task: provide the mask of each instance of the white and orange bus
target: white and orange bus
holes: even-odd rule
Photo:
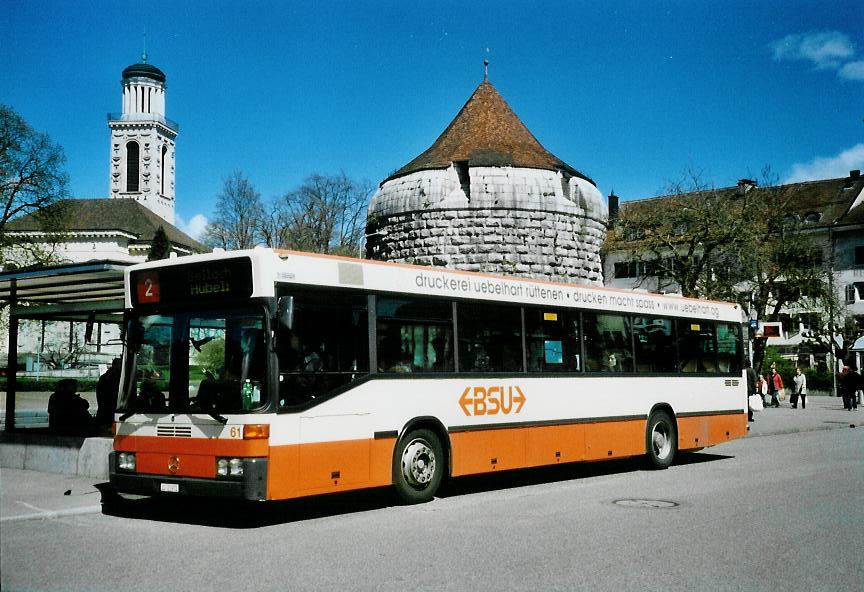
[[[679,450],[696,450],[746,435],[747,401],[740,309],[734,304],[302,253],[257,249],[185,257],[131,266],[126,273],[127,343],[109,481],[121,493],[219,496],[253,500],[272,500],[391,485],[408,504],[430,500],[445,478],[529,467],[645,455],[652,467],[667,468]]]

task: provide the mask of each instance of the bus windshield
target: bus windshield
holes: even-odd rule
[[[263,407],[267,403],[266,374],[267,360],[265,338],[265,318],[263,309],[245,309],[219,310],[140,315],[129,320],[129,356],[124,394],[117,408],[127,413],[198,412],[214,415],[224,413],[240,413]]]

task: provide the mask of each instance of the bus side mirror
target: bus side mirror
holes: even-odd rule
[[[294,305],[294,296],[283,296],[278,299],[277,312],[280,328],[291,329],[293,328]]]

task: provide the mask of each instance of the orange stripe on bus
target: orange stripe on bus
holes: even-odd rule
[[[747,432],[747,422],[746,415],[743,411],[739,414],[733,414],[709,416],[683,417],[678,417],[678,446],[680,450],[690,450],[718,444],[737,438],[745,436]]]
[[[390,485],[392,481],[393,458],[396,438],[375,438],[267,447],[266,441],[127,436],[117,436],[114,449],[138,452],[137,463],[139,473],[214,478],[216,456],[269,456],[267,499],[282,499]],[[646,419],[561,425],[469,430],[450,433],[452,474],[456,476],[573,462],[621,458],[645,454]],[[742,413],[678,418],[679,449],[685,450],[710,446],[746,435],[746,414]],[[169,472],[169,464],[180,460],[176,473]]]

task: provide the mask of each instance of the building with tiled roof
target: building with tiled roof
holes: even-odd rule
[[[120,261],[142,261],[146,259],[155,234],[159,228],[163,228],[174,252],[180,255],[208,252],[209,248],[167,222],[137,201],[129,199],[67,199],[53,205],[45,211],[18,218],[8,223],[6,230],[9,237],[31,242],[37,242],[43,239],[60,240],[56,258],[71,262],[105,259]],[[46,229],[42,222],[46,218],[57,222],[57,227]]]
[[[383,181],[370,204],[367,231],[367,253],[370,258],[399,262],[583,283],[603,283],[599,251],[605,232],[606,206],[594,182],[544,148],[489,81],[484,79],[441,135],[431,146]]]

